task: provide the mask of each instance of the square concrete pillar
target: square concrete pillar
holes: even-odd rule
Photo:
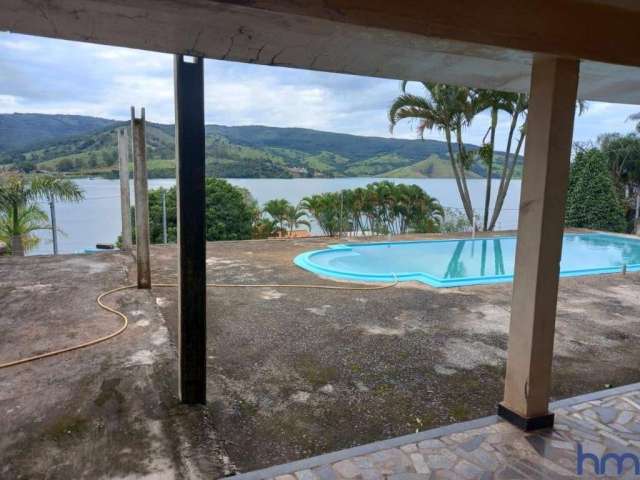
[[[137,283],[139,289],[151,289],[150,250],[149,209],[148,188],[148,180],[146,150],[146,133],[145,108],[141,108],[141,118],[135,118],[135,108],[131,106],[131,120],[132,146],[134,165],[134,189],[135,211],[136,241]]]
[[[553,425],[553,416],[548,410],[549,401],[558,285],[571,148],[579,71],[579,61],[536,55],[533,61],[524,166],[521,195],[513,291],[504,397],[498,408],[499,415],[525,430],[549,427]]]
[[[131,216],[130,206],[129,171],[129,155],[130,151],[129,138],[129,134],[126,128],[119,128],[117,131],[117,144],[119,163],[119,172],[121,203],[121,220],[122,250],[130,252],[132,249],[132,239]]]

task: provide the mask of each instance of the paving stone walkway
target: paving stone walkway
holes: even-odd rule
[[[594,454],[600,459],[608,453],[640,455],[640,383],[561,401],[552,405],[556,418],[554,429],[525,433],[495,417],[490,417],[350,449],[241,475],[238,480],[272,479],[277,480],[360,480],[497,479],[636,478],[640,478],[635,471],[634,459],[628,457],[622,464],[622,472],[618,473],[618,463],[614,457],[605,462],[605,471],[597,476],[592,458],[583,462],[583,475],[577,475],[577,448],[580,443],[584,453]]]

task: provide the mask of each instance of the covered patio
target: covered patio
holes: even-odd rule
[[[497,407],[498,415],[522,431],[555,428],[530,438],[539,450],[551,442],[551,450],[578,440],[584,424],[595,423],[589,434],[596,443],[616,429],[616,421],[627,430],[621,416],[635,422],[634,410],[626,415],[621,407],[636,401],[630,392],[604,399],[605,408],[621,408],[619,413],[600,416],[598,403],[586,405],[584,415],[573,409],[555,411],[560,416],[554,427],[554,411],[549,407],[558,287],[558,275],[576,99],[640,104],[640,7],[634,1],[610,0],[515,1],[457,2],[312,1],[308,2],[176,0],[126,2],[121,0],[5,0],[0,8],[0,29],[21,33],[175,53],[176,146],[177,152],[179,278],[178,313],[179,394],[183,404],[207,403],[207,327],[206,258],[204,234],[204,58],[212,58],[406,80],[433,81],[483,88],[529,93],[529,116],[519,220],[515,277],[511,304],[504,395]],[[399,462],[432,447],[417,438],[392,441]],[[487,428],[468,437],[486,452],[485,441],[472,440],[482,434],[518,433],[502,423],[493,426],[494,419],[462,428]],[[300,479],[310,469],[296,467],[257,476],[297,472]],[[435,438],[456,442],[445,432],[424,437]],[[354,464],[358,475],[365,479],[367,468]],[[510,462],[504,450],[492,458]],[[356,450],[337,462],[365,454]],[[550,461],[566,469],[561,455]],[[323,459],[321,464],[337,468],[334,460]],[[415,461],[405,472],[419,473]],[[449,468],[466,468],[460,459]],[[563,472],[545,463],[558,476]],[[435,474],[447,476],[447,467]],[[530,473],[513,464],[526,477]],[[583,423],[574,428],[576,418]]]

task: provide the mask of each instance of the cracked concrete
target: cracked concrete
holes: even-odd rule
[[[0,470],[1,478],[34,478],[46,470],[50,478],[119,477],[154,475],[183,478],[216,477],[237,467],[244,471],[491,414],[501,397],[511,284],[438,289],[415,283],[403,283],[394,288],[367,292],[273,288],[229,289],[213,288],[208,291],[208,405],[201,407],[184,407],[176,399],[176,291],[167,287],[149,292],[134,291],[109,299],[130,315],[132,324],[124,335],[102,345],[0,372]],[[133,281],[130,257],[118,253],[0,260],[0,362],[107,333],[119,323],[93,304],[99,291]],[[640,304],[635,293],[640,285],[640,273],[561,279],[552,391],[555,399],[638,381],[639,354],[637,348]],[[291,259],[300,252],[325,247],[323,239],[217,242],[208,246],[208,282],[224,283],[336,284],[294,267]],[[153,282],[175,283],[176,252],[173,246],[152,247]]]
[[[116,306],[130,316],[131,325],[122,335],[99,345],[22,365],[0,370],[0,479],[137,478],[160,479],[183,478],[215,478],[225,473],[225,453],[220,450],[208,412],[200,408],[187,408],[179,404],[176,394],[176,352],[169,340],[168,330],[152,295],[144,291],[131,290],[108,297],[106,303]],[[0,258],[0,363],[30,355],[80,343],[114,331],[121,324],[118,318],[98,308],[94,300],[100,292],[128,283],[127,274],[133,260],[123,253],[50,257]]]
[[[511,284],[435,289],[419,283],[403,283],[395,288],[366,292],[272,288],[283,295],[276,298],[266,289],[210,289],[208,293],[208,405],[220,439],[234,464],[245,471],[446,424],[493,414],[502,394],[511,293]],[[553,398],[562,398],[640,380],[636,366],[640,357],[636,344],[640,322],[640,303],[633,292],[640,287],[640,272],[631,274],[568,278],[561,280],[553,379]],[[224,283],[336,284],[293,266],[292,259],[300,252],[324,248],[328,243],[322,239],[301,239],[208,243],[208,258],[217,258],[208,265],[208,282]],[[175,249],[158,246],[151,249],[157,281],[169,281],[175,277]],[[172,339],[175,335],[176,291],[166,289],[162,308]],[[331,395],[322,390],[331,385]]]

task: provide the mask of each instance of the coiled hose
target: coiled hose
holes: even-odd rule
[[[100,308],[117,316],[122,319],[122,325],[115,331],[107,335],[75,345],[12,361],[0,364],[0,369],[8,368],[38,360],[89,347],[109,340],[121,334],[127,329],[129,322],[127,315],[120,311],[105,304],[103,300],[107,297],[115,293],[130,289],[135,289],[138,285],[126,285],[102,293],[96,298],[96,302]],[[394,282],[390,284],[371,286],[335,286],[331,285],[303,284],[239,284],[217,283],[207,284],[207,288],[290,288],[313,289],[338,290],[365,291],[380,290],[394,287],[399,283],[397,278],[394,273]],[[158,288],[174,288],[179,286],[175,283],[158,283],[151,286]]]

